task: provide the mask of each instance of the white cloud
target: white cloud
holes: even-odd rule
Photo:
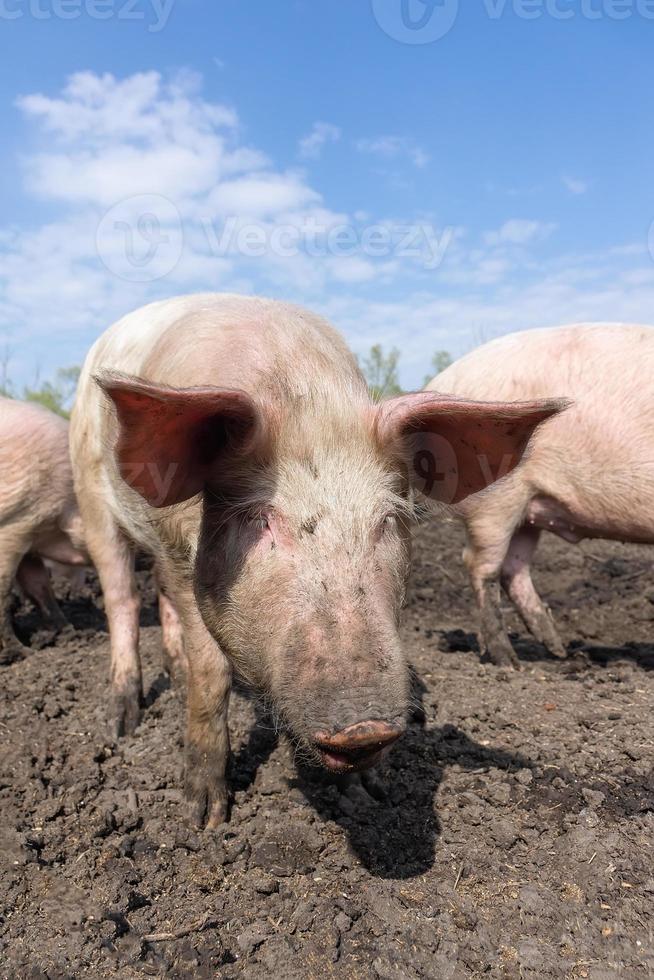
[[[508,245],[525,245],[536,240],[541,240],[550,236],[557,226],[553,223],[547,223],[535,220],[511,219],[506,222],[496,231],[489,232],[484,236],[486,244],[493,246]]]
[[[321,311],[344,330],[357,353],[366,353],[374,342],[402,349],[401,380],[407,388],[419,386],[432,353],[439,349],[447,350],[455,357],[497,336],[518,330],[586,321],[651,322],[651,311],[654,307],[654,268],[637,284],[631,281],[626,289],[625,273],[608,253],[562,256],[528,281],[519,278],[500,287],[467,289],[448,295],[441,289],[408,291],[400,299],[386,300],[336,295],[323,304]]]
[[[585,181],[573,178],[569,176],[562,176],[562,182],[569,192],[575,195],[582,195],[586,193],[588,189],[588,185]]]
[[[209,212],[216,212],[223,215],[235,215],[262,218],[291,210],[319,204],[322,196],[306,184],[300,175],[292,173],[280,173],[266,172],[236,178],[222,183],[212,191],[207,200]]]
[[[35,196],[70,202],[98,204],[105,207],[131,195],[157,193],[178,201],[209,191],[220,180],[239,171],[260,169],[268,162],[264,154],[238,143],[238,118],[233,108],[205,101],[199,96],[197,76],[185,72],[166,83],[157,72],[139,73],[120,81],[110,74],[100,76],[85,71],[72,76],[57,99],[38,94],[18,98],[17,105],[48,136],[46,149],[26,159],[26,186]]]
[[[32,126],[32,150],[23,157],[26,192],[47,203],[57,218],[33,227],[0,227],[0,351],[8,340],[18,363],[30,364],[26,351],[49,358],[52,366],[81,359],[98,332],[124,312],[152,299],[180,292],[209,289],[267,293],[304,303],[332,317],[358,352],[377,342],[401,347],[404,384],[417,385],[434,348],[449,349],[455,356],[474,343],[511,330],[579,319],[649,320],[654,306],[654,267],[645,242],[621,244],[590,254],[561,254],[553,258],[549,239],[556,224],[514,217],[485,234],[462,228],[444,229],[432,214],[391,219],[370,206],[348,215],[337,196],[323,194],[302,170],[280,169],[261,149],[245,142],[235,108],[205,100],[196,77],[185,73],[169,80],[152,71],[122,79],[85,72],[73,76],[59,94],[31,94],[17,101]],[[426,156],[414,142],[396,136],[358,143],[358,150],[404,165],[404,172],[426,163]],[[344,229],[345,249],[337,245]]]
[[[305,159],[317,159],[321,156],[324,146],[329,142],[337,142],[341,137],[341,132],[340,128],[332,124],[324,122],[316,122],[309,134],[300,140],[298,151],[300,156]]]
[[[189,139],[194,142],[203,135],[213,135],[217,129],[236,129],[239,120],[234,109],[224,105],[207,102],[198,96],[202,80],[193,72],[181,72],[167,82],[155,71],[138,73],[121,80],[109,73],[101,76],[88,71],[72,74],[58,99],[39,94],[18,97],[17,104],[26,114],[39,120],[45,130],[69,145],[81,141],[84,146],[104,146],[127,139],[137,139],[148,143]]]
[[[243,142],[235,109],[203,99],[198,77],[184,72],[167,81],[157,72],[139,73],[124,79],[84,71],[72,76],[58,95],[35,93],[18,98],[17,105],[34,127],[34,151],[23,157],[25,188],[30,195],[56,204],[62,217],[39,228],[0,228],[0,337],[21,343],[51,333],[83,334],[86,340],[118,315],[150,299],[180,291],[220,288],[282,292],[299,298],[326,290],[330,282],[363,283],[388,274],[393,263],[356,255],[346,258],[328,247],[330,230],[358,223],[350,215],[330,209],[302,172],[277,170],[265,154]],[[307,254],[307,235],[318,243],[318,255]],[[316,136],[335,139],[335,130],[317,129]],[[251,234],[263,244],[256,254],[251,245]]]
[[[404,137],[386,135],[370,139],[366,138],[358,140],[355,144],[356,148],[359,152],[366,153],[388,159],[403,157],[408,157],[417,168],[423,168],[428,164],[430,157],[414,140]]]

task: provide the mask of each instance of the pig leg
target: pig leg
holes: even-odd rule
[[[29,553],[22,558],[17,571],[17,580],[21,589],[31,600],[39,610],[46,624],[57,631],[63,629],[68,625],[67,621],[60,608],[55,597],[49,572],[40,557],[35,554]]]
[[[97,570],[102,588],[110,636],[112,700],[112,721],[116,738],[132,734],[138,725],[143,694],[139,646],[139,616],[140,604],[134,572],[134,554],[132,546],[94,492],[79,494],[79,500],[85,527],[88,549]]]
[[[525,624],[537,641],[544,645],[555,657],[564,658],[568,655],[560,638],[549,609],[543,602],[534,587],[530,572],[530,563],[538,543],[541,531],[537,528],[524,526],[515,532],[511,540],[508,552],[502,565],[501,576],[502,586],[515,605]]]
[[[185,751],[185,795],[190,807],[190,816],[195,825],[215,829],[228,818],[228,791],[226,775],[230,746],[227,718],[232,676],[230,664],[203,623],[192,591],[182,594],[176,591],[179,612],[184,634],[184,645],[188,661],[187,732]]]
[[[162,631],[163,663],[165,672],[177,682],[186,677],[188,665],[184,646],[183,627],[178,611],[159,575],[157,575],[159,612]]]
[[[483,652],[498,666],[511,666],[520,670],[519,661],[510,641],[503,622],[501,612],[499,575],[510,544],[512,527],[501,520],[501,515],[495,514],[487,499],[484,509],[467,516],[468,544],[464,551],[463,558],[468,569],[480,613],[481,643]]]
[[[14,533],[14,529],[6,528],[0,531],[0,663],[10,663],[17,659],[25,657],[31,651],[19,641],[14,632],[9,611],[9,602],[12,585],[25,548],[24,537],[20,534]]]

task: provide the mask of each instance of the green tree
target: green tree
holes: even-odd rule
[[[387,355],[381,344],[372,345],[368,356],[362,358],[360,362],[362,370],[373,397],[378,398],[399,394],[402,390],[399,383],[398,368],[400,352],[397,348],[393,347]]]
[[[47,381],[39,384],[38,374],[34,387],[24,387],[22,396],[24,400],[36,403],[68,419],[81,369],[76,367],[61,368],[56,373],[54,381]]]
[[[0,356],[0,395],[7,397],[12,397],[12,386],[9,377],[8,371],[10,359],[10,351],[8,347],[6,347]]]
[[[431,362],[431,370],[429,374],[425,376],[423,384],[425,386],[430,382],[435,375],[439,374],[452,364],[452,358],[448,351],[442,350],[438,350],[432,355]]]

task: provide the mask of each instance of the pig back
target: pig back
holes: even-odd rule
[[[62,418],[40,406],[0,396],[0,525],[16,521],[24,521],[35,527],[53,521],[70,505],[72,496],[72,475],[68,444],[68,423]]]
[[[521,500],[538,494],[558,500],[584,526],[604,529],[605,536],[616,536],[628,540],[651,540],[651,501],[654,497],[654,327],[617,324],[579,324],[566,327],[527,331],[500,338],[469,353],[433,379],[428,388],[475,399],[527,400],[544,397],[564,397],[572,400],[570,408],[542,424],[532,436],[525,462],[491,492],[497,500],[503,494],[510,510],[513,498]]]
[[[578,324],[564,327],[529,330],[499,338],[470,352],[434,378],[427,387],[432,390],[480,400],[529,400],[541,398],[564,397],[572,400],[571,408],[549,420],[538,429],[532,441],[533,450],[554,443],[596,451],[619,450],[621,458],[641,454],[644,446],[651,443],[654,420],[654,327],[614,324]]]

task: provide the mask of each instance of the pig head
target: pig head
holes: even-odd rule
[[[409,696],[409,673],[397,631],[410,567],[410,530],[416,492],[449,504],[478,491],[516,466],[534,428],[561,407],[557,402],[498,404],[461,401],[433,393],[408,395],[377,405],[359,391],[347,403],[310,392],[303,398],[267,400],[265,394],[212,387],[173,389],[130,378],[104,377],[100,383],[116,405],[119,429],[115,451],[120,475],[154,508],[175,507],[201,494],[201,523],[192,565],[196,601],[208,629],[241,677],[263,692],[304,753],[333,771],[361,769],[374,764],[403,731]]]

